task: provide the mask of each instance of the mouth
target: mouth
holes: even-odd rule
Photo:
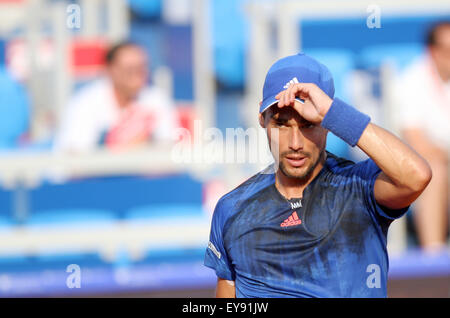
[[[307,157],[298,156],[294,155],[289,155],[285,157],[289,164],[294,167],[299,168],[297,167],[302,167],[305,163],[307,159]]]

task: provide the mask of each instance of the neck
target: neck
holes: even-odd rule
[[[444,83],[450,80],[450,73],[445,71],[443,67],[439,67],[439,66],[435,58],[429,52],[430,56],[429,59],[430,59],[432,67],[432,71],[435,72]]]
[[[438,72],[440,76],[440,77],[444,83],[449,81],[450,79],[450,74],[446,73],[441,70],[438,70]]]
[[[445,72],[444,72],[443,68],[438,67],[435,62],[434,65],[434,69],[437,74],[442,81],[443,82],[445,83],[446,82],[450,79],[450,74]]]
[[[326,153],[327,152],[323,151],[316,166],[309,175],[302,179],[286,176],[280,169],[276,172],[275,181],[275,185],[278,190],[284,197],[288,199],[295,198],[302,198],[304,190],[312,181],[319,173],[322,169],[325,163],[326,159]]]
[[[113,88],[114,92],[114,95],[118,105],[121,108],[125,108],[130,105],[133,99],[133,97],[129,96],[130,95],[124,93],[116,87]]]

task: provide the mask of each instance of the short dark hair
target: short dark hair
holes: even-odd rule
[[[105,57],[105,61],[107,65],[111,65],[119,52],[121,50],[128,47],[139,47],[139,45],[133,42],[129,41],[124,41],[116,44],[109,48],[109,49],[106,53]]]
[[[267,116],[271,116],[267,118],[268,120],[269,119],[274,116],[274,112],[272,108],[273,108],[274,105],[273,105],[269,107],[261,113],[265,121]]]
[[[450,20],[446,20],[442,21],[439,21],[432,24],[427,33],[425,41],[427,46],[433,46],[437,44],[436,40],[437,34],[439,29],[443,27],[450,27]]]

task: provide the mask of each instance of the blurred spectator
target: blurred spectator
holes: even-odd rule
[[[127,148],[150,141],[154,142],[171,140],[173,129],[179,126],[172,100],[165,93],[156,87],[148,86],[148,63],[146,55],[142,48],[132,43],[125,42],[112,47],[106,55],[106,76],[84,87],[72,97],[63,113],[60,128],[55,140],[55,149],[64,151],[77,152],[90,151],[103,144],[110,148]]]
[[[397,94],[395,106],[398,111],[396,115],[398,127],[405,140],[430,163],[433,173],[432,181],[416,202],[414,210],[414,218],[420,244],[427,251],[439,250],[445,246],[448,228],[449,163],[450,143],[450,21],[435,24],[428,33],[425,54],[406,69],[399,79],[396,89]]]
[[[22,85],[18,82],[16,80],[4,66],[0,65],[0,152],[6,150],[11,150],[20,145],[28,139],[27,134],[29,130],[30,120],[30,112],[28,94]]]

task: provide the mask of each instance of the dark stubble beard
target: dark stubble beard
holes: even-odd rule
[[[280,170],[286,177],[296,179],[300,181],[307,181],[314,170],[324,156],[326,150],[322,150],[319,155],[316,161],[315,161],[311,164],[310,165],[306,171],[300,175],[294,175],[290,173],[282,161],[283,160],[280,160],[279,165]],[[294,153],[295,152],[285,152],[279,157],[285,157],[286,155]],[[306,155],[308,159],[312,159],[311,158],[310,154],[303,153],[303,155]]]

